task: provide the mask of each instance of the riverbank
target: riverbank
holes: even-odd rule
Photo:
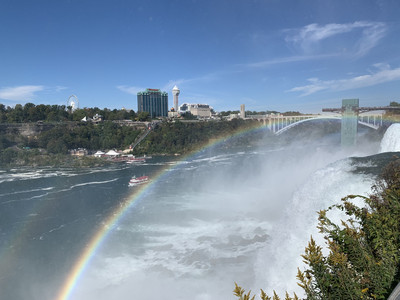
[[[62,154],[52,154],[46,153],[37,149],[18,149],[18,150],[9,148],[2,152],[0,159],[0,168],[6,169],[16,167],[24,167],[28,166],[35,167],[46,167],[44,166],[53,167],[98,167],[111,165],[114,162],[92,156],[81,156],[81,157]]]
[[[109,122],[96,126],[92,124],[83,124],[74,128],[69,128],[58,126],[29,139],[17,134],[3,135],[0,144],[0,167],[27,166],[66,166],[89,167],[112,164],[112,161],[87,155],[79,157],[70,155],[69,149],[85,148],[90,154],[102,149],[127,149],[140,137],[141,131]],[[234,121],[187,123],[177,122],[166,122],[157,126],[132,152],[133,155],[140,156],[146,155],[159,156],[171,155],[171,156],[188,154],[210,144],[233,137],[224,147],[233,147],[253,144],[264,136],[266,132],[241,135],[239,134],[260,127],[260,123],[256,121],[233,120]]]

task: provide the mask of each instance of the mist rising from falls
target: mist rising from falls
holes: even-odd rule
[[[353,172],[358,166],[349,159],[343,159],[327,165],[316,171],[294,192],[291,200],[286,207],[283,217],[273,227],[268,244],[259,254],[257,266],[259,276],[252,289],[256,290],[263,287],[270,295],[274,289],[280,295],[284,295],[285,291],[295,292],[300,296],[304,295],[302,289],[297,286],[297,268],[303,271],[305,267],[301,257],[308,242],[312,236],[320,246],[325,246],[325,241],[317,229],[318,219],[317,212],[322,209],[326,209],[336,203],[340,203],[342,197],[352,194],[368,196],[375,179],[373,175]],[[400,124],[393,124],[387,130],[380,144],[380,153],[400,151]],[[339,225],[341,218],[345,220],[346,216],[338,212],[330,212],[329,217]],[[367,160],[363,163],[367,166],[375,163]],[[349,155],[352,156],[366,156],[361,153]]]
[[[294,192],[293,196],[285,211],[284,215],[280,221],[276,223],[272,230],[268,246],[264,248],[264,251],[260,251],[258,264],[256,266],[260,275],[258,279],[257,285],[253,287],[253,291],[260,287],[264,289],[271,295],[273,290],[277,291],[279,295],[284,295],[285,291],[291,292],[296,292],[298,296],[302,296],[303,292],[297,285],[296,275],[297,273],[297,268],[303,269],[303,264],[301,256],[311,236],[322,246],[325,244],[323,239],[317,229],[318,218],[317,211],[328,208],[331,204],[339,203],[342,197],[351,194],[358,194],[367,195],[370,191],[370,187],[372,183],[372,178],[361,174],[357,175],[350,172],[355,168],[351,164],[349,159],[336,162],[314,172],[304,185]]]
[[[390,126],[387,130],[381,142],[380,151],[380,153],[387,152],[395,152],[400,151],[400,125],[399,123],[395,123]]]
[[[315,137],[277,149],[262,149],[234,153],[218,152],[205,152],[195,159],[184,163],[182,168],[169,172],[168,176],[156,184],[154,190],[129,214],[129,218],[120,223],[101,253],[97,255],[75,293],[73,299],[84,300],[132,299],[132,295],[143,300],[158,299],[162,294],[165,299],[220,300],[232,299],[234,281],[246,288],[256,291],[262,288],[270,294],[273,288],[283,296],[284,290],[292,291],[297,287],[296,280],[297,267],[302,267],[301,255],[311,235],[323,246],[323,239],[317,235],[317,211],[340,201],[341,197],[351,194],[368,194],[373,177],[353,173],[354,168],[348,156],[365,156],[373,153],[348,153],[333,143],[314,143]],[[367,147],[362,147],[366,151],[372,151]]]

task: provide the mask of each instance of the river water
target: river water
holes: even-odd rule
[[[341,150],[336,136],[317,141],[304,140],[283,144],[264,142],[262,147],[229,148],[221,146],[207,148],[187,158],[167,157],[154,157],[143,164],[131,165],[119,164],[105,168],[84,169],[62,168],[19,168],[0,171],[0,283],[1,299],[17,300],[22,299],[56,299],[82,252],[110,215],[132,196],[139,187],[128,187],[131,176],[147,175],[154,180],[110,230],[104,242],[94,250],[90,261],[66,299],[88,300],[95,299],[233,299],[232,291],[236,282],[246,288],[285,291],[297,291],[295,277],[304,249],[311,234],[316,235],[317,211],[339,201],[341,197],[351,193],[367,195],[382,163],[391,159],[392,153],[378,154],[378,143],[349,151]],[[355,161],[348,156],[362,157]],[[392,133],[391,139],[398,138]]]

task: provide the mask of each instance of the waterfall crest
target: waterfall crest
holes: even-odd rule
[[[396,152],[400,151],[400,123],[395,123],[390,126],[387,130],[381,142],[380,149],[379,153],[388,152]]]

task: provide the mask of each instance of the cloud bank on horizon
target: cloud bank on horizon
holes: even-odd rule
[[[69,95],[78,94],[83,106],[136,108],[136,94],[147,88],[158,88],[170,93],[175,84],[181,89],[180,102],[210,103],[216,110],[237,109],[243,102],[249,110],[297,110],[318,111],[323,103],[338,104],[342,98],[357,97],[366,104],[383,105],[396,100],[399,94],[400,60],[399,22],[400,2],[392,1],[356,1],[350,4],[343,1],[300,1],[296,5],[292,1],[232,3],[224,0],[217,3],[210,1],[188,3],[181,0],[169,3],[158,1],[140,1],[128,4],[128,9],[119,3],[100,2],[94,11],[89,4],[79,4],[80,14],[76,12],[77,4],[62,0],[57,8],[47,0],[41,10],[26,1],[24,9],[11,2],[0,9],[0,34],[7,43],[0,50],[0,102],[9,105],[29,102],[49,104],[64,104]],[[74,16],[74,24],[62,21],[60,16]],[[25,47],[36,36],[36,47]],[[30,10],[31,14],[23,19],[23,9]],[[384,99],[388,103],[375,103]]]

